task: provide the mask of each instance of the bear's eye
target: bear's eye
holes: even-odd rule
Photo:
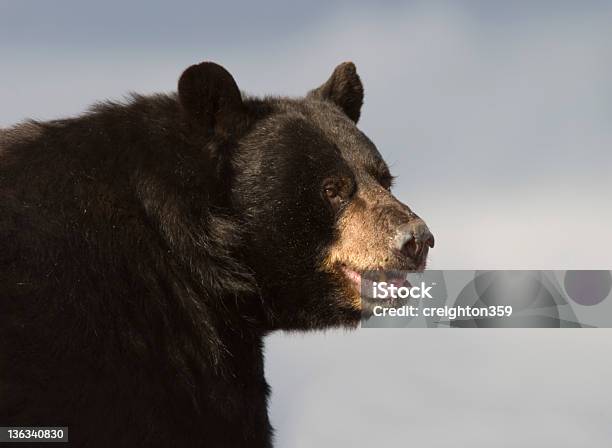
[[[340,210],[345,202],[346,202],[344,198],[341,190],[341,186],[338,181],[326,181],[323,185],[323,189],[322,193],[325,198],[334,210],[336,211]]]
[[[328,199],[332,199],[338,196],[339,192],[337,186],[333,184],[330,184],[325,186],[324,190],[325,194]]]

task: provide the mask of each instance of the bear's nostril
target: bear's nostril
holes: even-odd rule
[[[404,255],[412,259],[416,259],[418,256],[421,249],[421,246],[418,241],[417,242],[413,236],[402,246],[401,251]]]
[[[431,248],[434,248],[435,243],[435,239],[433,235],[430,234],[429,238],[426,240],[426,244]]]

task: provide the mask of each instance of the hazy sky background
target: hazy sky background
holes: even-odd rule
[[[340,61],[355,61],[367,93],[360,127],[374,140],[398,177],[395,193],[426,220],[437,237],[430,268],[509,269],[612,268],[612,29],[612,3],[600,2],[300,2],[122,2],[111,0],[93,5],[78,1],[0,1],[0,127],[28,118],[50,119],[79,113],[96,100],[121,98],[128,90],[143,93],[173,90],[182,68],[204,59],[219,62],[232,72],[241,88],[251,93],[300,95],[324,81]],[[369,330],[353,332],[331,331],[324,334],[276,335],[268,339],[267,374],[273,389],[271,412],[278,447],[460,446],[609,447],[612,440],[612,332],[603,330]]]

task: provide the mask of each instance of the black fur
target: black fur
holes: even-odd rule
[[[71,445],[81,447],[271,447],[271,429],[267,415],[268,386],[263,375],[262,337],[274,329],[304,329],[356,324],[360,313],[345,302],[342,281],[320,269],[321,253],[333,240],[336,215],[320,194],[325,177],[339,173],[353,180],[384,162],[372,144],[355,128],[364,94],[353,64],[341,66],[327,83],[304,99],[243,98],[231,76],[221,66],[205,63],[190,67],[181,77],[178,94],[133,97],[126,104],[102,103],[80,117],[48,122],[27,122],[0,133],[0,425],[69,425]],[[349,142],[356,154],[347,156]]]

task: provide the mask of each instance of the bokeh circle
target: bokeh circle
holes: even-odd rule
[[[592,306],[597,304],[604,300],[610,293],[612,289],[612,276],[610,271],[567,271],[564,280],[564,285],[567,295],[575,302],[581,305],[588,306]]]

